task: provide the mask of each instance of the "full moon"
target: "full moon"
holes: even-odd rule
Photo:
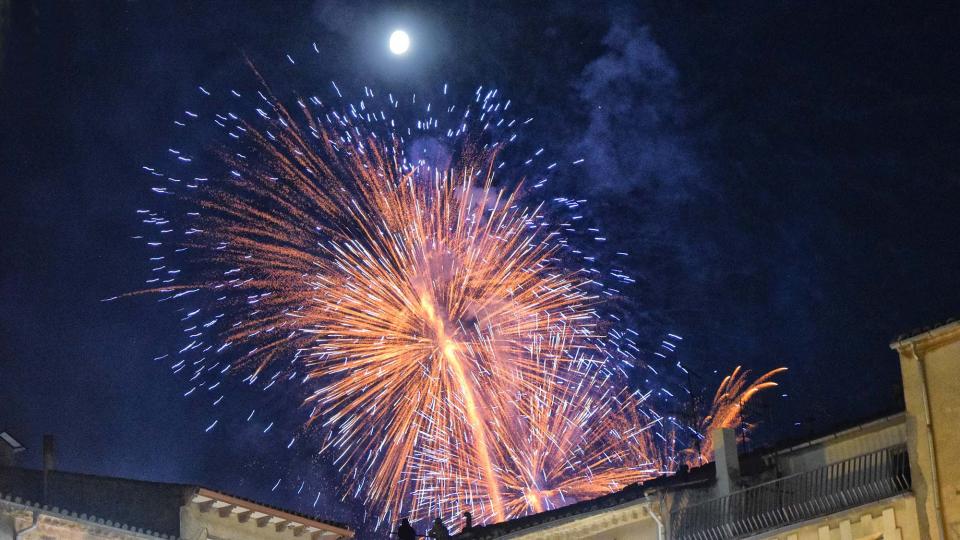
[[[404,30],[396,30],[390,35],[389,42],[389,47],[392,53],[396,55],[402,55],[409,49],[410,43],[410,37]]]

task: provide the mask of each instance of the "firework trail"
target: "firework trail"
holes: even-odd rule
[[[307,414],[304,431],[313,431],[348,483],[343,495],[359,496],[388,521],[407,514],[415,520],[472,509],[480,523],[500,520],[603,494],[673,469],[673,419],[658,415],[648,393],[628,392],[621,376],[638,363],[634,340],[605,324],[597,310],[602,297],[614,294],[596,278],[596,269],[570,264],[573,252],[564,235],[574,231],[570,223],[549,223],[544,205],[525,206],[523,182],[499,188],[495,179],[504,142],[517,137],[508,133],[526,121],[505,116],[510,103],[478,88],[473,108],[446,107],[446,116],[455,120],[445,135],[452,159],[442,164],[407,156],[405,146],[420,133],[444,133],[428,102],[415,129],[397,127],[366,88],[358,106],[326,107],[318,97],[296,97],[296,107],[286,108],[262,82],[252,121],[226,109],[205,115],[187,110],[177,124],[213,123],[220,138],[213,163],[184,149],[169,148],[177,169],[171,174],[146,165],[156,195],[177,197],[174,218],[158,210],[138,210],[151,232],[142,238],[157,253],[149,286],[165,302],[194,302],[181,309],[188,343],[172,357],[174,370],[192,372],[189,392],[217,392],[222,377],[241,372],[245,383],[269,389],[279,381],[300,380]],[[736,371],[717,395],[742,397],[716,402],[709,425],[728,423],[745,400],[771,383],[764,379],[747,388]],[[573,210],[581,203],[561,197],[555,201]],[[633,280],[618,270],[612,275],[625,284]],[[212,174],[189,173],[210,166]],[[391,108],[400,103],[388,94]]]
[[[759,392],[779,385],[772,379],[777,375],[786,371],[786,367],[777,368],[766,373],[751,381],[749,377],[751,372],[738,366],[733,372],[722,380],[712,400],[709,413],[701,420],[697,429],[701,434],[708,434],[716,429],[737,427],[742,429],[738,435],[742,438],[755,427],[743,418],[744,406]],[[686,449],[686,461],[691,467],[713,459],[713,440],[709,437],[704,437],[698,447],[699,451],[693,448]]]
[[[517,396],[515,407],[518,414],[510,420],[515,425],[503,431],[508,434],[500,448],[499,461],[504,464],[501,476],[508,502],[508,514],[515,516],[542,511],[619,490],[628,485],[664,473],[660,468],[663,461],[649,430],[664,420],[653,411],[643,409],[649,393],[630,392],[601,375],[592,367],[594,351],[573,346],[564,335],[555,334],[531,343],[530,353],[542,370],[542,382],[527,385]]]

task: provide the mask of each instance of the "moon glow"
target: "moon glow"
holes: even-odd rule
[[[391,52],[396,55],[402,55],[408,51],[410,44],[410,37],[404,30],[396,30],[390,35],[389,42],[389,47]]]

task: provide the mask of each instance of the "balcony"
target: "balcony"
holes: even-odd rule
[[[908,458],[905,445],[898,445],[811,470],[799,473],[747,488],[729,495],[680,508],[671,514],[671,537],[678,540],[719,540],[741,538],[830,514],[893,496],[910,490],[911,483]]]

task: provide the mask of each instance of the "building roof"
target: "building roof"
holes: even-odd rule
[[[292,528],[300,534],[306,533],[310,534],[320,531],[336,533],[339,537],[352,537],[353,533],[346,525],[326,520],[322,520],[304,514],[282,509],[247,499],[203,488],[197,488],[191,497],[191,502],[200,506],[207,505],[208,509],[216,510],[220,518],[243,518],[274,525],[280,528]]]
[[[99,523],[105,522],[136,529],[143,529],[149,535],[171,538],[180,538],[180,508],[189,503],[197,503],[199,497],[205,500],[228,501],[232,507],[248,509],[265,516],[278,517],[297,526],[331,528],[349,532],[346,525],[276,508],[194,485],[166,483],[82,474],[55,470],[48,473],[47,498],[44,497],[43,471],[25,468],[0,466],[0,498],[33,507],[40,506],[64,514]]]
[[[715,463],[708,463],[699,467],[667,476],[662,476],[637,484],[632,484],[619,491],[559,508],[490,525],[475,527],[469,531],[461,532],[453,537],[458,540],[483,540],[499,538],[512,533],[568,518],[600,510],[604,510],[641,499],[651,492],[692,484],[707,484],[715,478]]]
[[[951,318],[939,324],[918,329],[908,333],[900,335],[890,343],[891,349],[898,350],[905,346],[915,344],[947,334],[960,329],[960,322]]]

